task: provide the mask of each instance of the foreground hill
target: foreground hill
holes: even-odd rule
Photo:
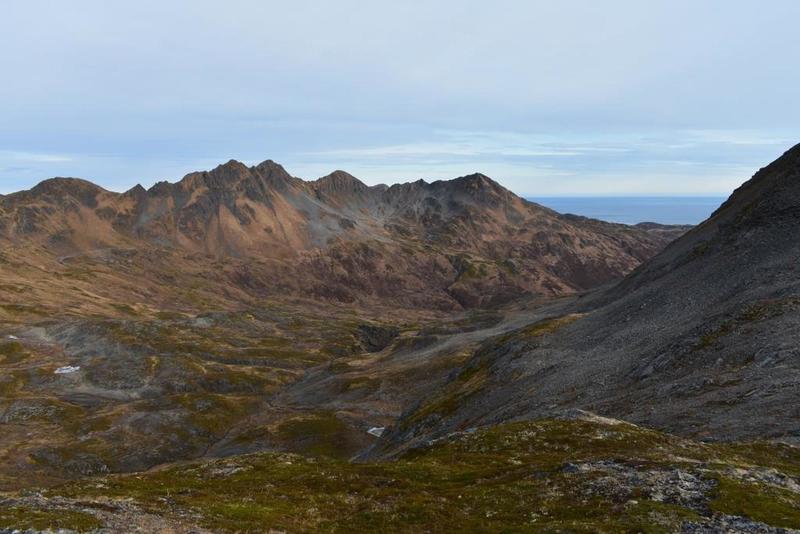
[[[484,175],[476,174],[452,180],[369,187],[341,170],[309,183],[289,175],[280,165],[268,160],[251,168],[233,160],[208,172],[191,173],[175,184],[160,182],[148,190],[139,186],[119,195],[82,180],[62,178],[48,180],[29,190],[0,198],[0,241],[4,248],[0,269],[6,282],[0,299],[11,302],[24,291],[26,304],[41,301],[45,306],[61,299],[82,313],[99,312],[104,299],[149,304],[162,300],[189,304],[175,289],[197,285],[191,273],[202,279],[199,296],[226,305],[263,297],[293,295],[346,303],[382,302],[407,307],[449,310],[502,304],[525,294],[557,295],[587,289],[623,276],[687,228],[683,227],[634,227],[559,214],[518,197]],[[113,268],[92,288],[81,286],[79,272],[106,264]],[[88,302],[81,291],[99,291],[101,299]],[[23,272],[40,271],[35,281],[24,279]]]
[[[789,447],[767,443],[714,445],[699,443],[586,413],[570,413],[561,418],[509,424],[457,435],[391,462],[379,464],[353,464],[329,458],[271,453],[261,453],[168,468],[146,474],[95,478],[38,493],[4,497],[0,502],[0,528],[61,528],[97,532],[354,532],[664,532],[709,533],[718,532],[782,534],[800,526],[797,477],[800,473],[800,455]]]
[[[721,439],[781,438],[795,443],[800,435],[800,270],[800,149],[797,145],[742,186],[705,222],[687,233],[611,289],[541,309],[538,321],[486,341],[442,391],[435,393],[402,418],[384,444],[384,450],[402,449],[461,429],[543,416],[557,409],[581,408],[695,437]]]

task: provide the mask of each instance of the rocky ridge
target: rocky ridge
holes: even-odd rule
[[[523,200],[481,173],[450,180],[369,187],[342,170],[310,182],[293,177],[271,159],[252,167],[232,160],[210,171],[189,174],[177,183],[160,182],[147,190],[139,186],[119,195],[82,180],[67,178],[50,179],[29,190],[0,198],[0,242],[22,263],[89,261],[108,254],[127,254],[131,264],[150,275],[116,270],[129,284],[147,284],[158,278],[162,268],[147,257],[156,254],[181,271],[202,268],[216,273],[221,262],[230,272],[230,279],[215,281],[226,292],[241,291],[261,297],[304,296],[347,303],[387,301],[404,306],[454,310],[502,304],[526,294],[557,295],[586,289],[619,278],[651,256],[687,228],[653,229],[571,218]],[[13,277],[23,266],[0,263],[0,269]],[[126,302],[137,297],[127,294],[118,297]],[[62,284],[51,276],[49,287]],[[48,264],[48,275],[60,268]],[[169,268],[163,277],[177,276]],[[73,303],[81,298],[72,290]]]

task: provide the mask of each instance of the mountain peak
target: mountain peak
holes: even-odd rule
[[[325,192],[338,192],[342,193],[351,192],[359,192],[368,189],[368,186],[352,175],[342,170],[337,170],[312,182],[313,187],[318,191]]]
[[[124,193],[124,195],[129,196],[138,197],[146,193],[147,191],[142,185],[137,183],[136,185]]]
[[[439,181],[432,184],[435,187],[442,188],[454,194],[466,195],[479,203],[497,206],[510,201],[518,197],[495,181],[482,173],[473,173],[448,181]]]
[[[226,162],[217,166],[214,170],[221,169],[230,169],[235,170],[248,169],[248,167],[243,163],[235,159],[231,159]]]
[[[254,169],[260,172],[278,172],[283,173],[288,175],[288,173],[283,166],[271,159],[268,159],[263,161],[254,167]]]
[[[295,179],[289,174],[283,166],[270,159],[267,159],[256,166],[250,169],[254,174],[260,177],[264,184],[270,187],[281,190],[285,190]]]
[[[794,213],[800,199],[800,144],[797,144],[771,163],[754,174],[752,178],[736,189],[731,195],[711,216],[708,222],[715,224],[727,224],[734,221],[740,224],[750,221],[760,220],[764,223],[790,211]]]
[[[209,172],[210,175],[217,176],[224,179],[229,178],[238,179],[250,173],[250,168],[242,162],[234,159],[231,159],[223,164],[219,165]]]
[[[486,175],[481,173],[473,173],[451,180],[455,184],[462,185],[466,187],[482,189],[505,189],[498,183]]]
[[[221,190],[230,188],[250,174],[250,169],[242,163],[232,159],[227,162],[219,165],[210,171],[193,172],[188,174],[176,184],[181,190],[188,191],[194,190],[200,187],[206,187],[212,190]],[[160,182],[153,187],[159,191],[163,191],[167,192],[173,188],[172,184],[167,183],[163,185]]]
[[[84,204],[93,204],[97,195],[106,191],[105,189],[89,181],[80,178],[64,177],[54,177],[41,182],[28,191],[27,193],[34,196],[51,196],[61,200],[67,197],[71,197],[80,201]]]
[[[85,179],[72,177],[54,177],[42,181],[32,188],[30,192],[61,192],[73,190],[91,190],[99,193],[105,191],[103,188]]]

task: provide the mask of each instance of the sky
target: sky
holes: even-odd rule
[[[369,184],[444,179],[481,171],[523,196],[724,195],[800,140],[800,68],[800,2],[789,0],[510,1],[396,1],[142,0],[135,2],[27,0],[2,3],[0,35],[0,194],[24,189],[52,176],[78,176],[117,192],[211,168],[232,158],[252,165],[268,158],[280,162],[294,175],[311,180],[342,168]]]

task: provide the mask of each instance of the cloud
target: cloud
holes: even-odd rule
[[[725,195],[748,178],[756,170],[788,148],[789,132],[778,135],[774,132],[729,130],[700,131],[684,130],[645,132],[542,134],[519,132],[434,130],[425,140],[298,153],[288,157],[288,168],[304,176],[320,176],[335,168],[345,168],[368,183],[407,181],[417,179],[447,179],[477,171],[488,174],[519,194],[536,196],[589,195]]]
[[[60,154],[50,154],[20,151],[6,150],[0,150],[0,162],[9,161],[35,163],[62,163],[72,161],[72,157]]]
[[[333,149],[299,153],[303,155],[320,158],[388,158],[401,157],[405,158],[439,156],[452,157],[479,157],[488,156],[540,158],[553,157],[577,157],[600,152],[617,153],[627,152],[632,149],[621,146],[609,146],[598,143],[581,145],[567,139],[559,140],[554,136],[490,131],[486,132],[470,131],[434,131],[433,136],[437,139],[430,141],[416,141],[400,144]]]
[[[81,176],[117,190],[166,178],[173,179],[210,161],[275,159],[305,174],[340,168],[363,171],[367,181],[387,181],[483,170],[516,190],[602,191],[632,188],[674,192],[696,190],[704,172],[713,187],[727,187],[741,177],[717,178],[733,167],[758,169],[800,138],[800,107],[796,104],[800,70],[794,70],[800,2],[776,0],[768,8],[743,0],[562,1],[529,0],[406,2],[232,0],[224,5],[210,0],[116,2],[77,0],[72,3],[32,0],[7,3],[0,18],[0,45],[25,53],[4,55],[6,76],[0,88],[0,189],[24,188],[53,175]],[[639,175],[638,187],[628,179]]]
[[[718,143],[720,144],[754,146],[762,145],[767,146],[784,146],[796,143],[800,140],[796,135],[792,135],[786,132],[781,135],[775,135],[779,132],[767,132],[751,130],[723,130],[717,129],[699,130],[695,129],[687,132],[689,139],[696,143]]]

